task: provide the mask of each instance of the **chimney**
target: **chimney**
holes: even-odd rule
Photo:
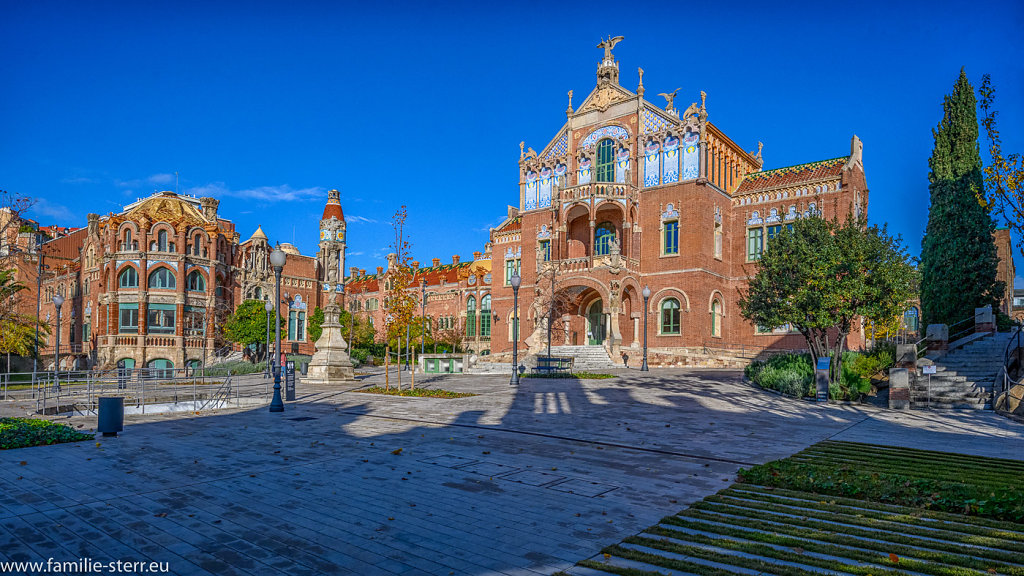
[[[393,269],[397,268],[398,264],[397,259],[397,254],[393,253],[387,254],[387,268],[389,271]]]
[[[414,260],[414,261],[411,262],[413,270],[417,270],[418,269],[420,264],[419,262]]]
[[[359,274],[359,270],[358,268],[353,266],[354,267],[350,267],[350,277],[353,278],[357,277]]]
[[[453,255],[452,260],[452,264],[455,265],[459,264],[460,260],[460,256],[458,255]]]
[[[383,273],[383,267],[381,266],[377,266],[376,268],[377,272],[376,272],[378,275]]]
[[[359,272],[360,276],[365,276],[366,274],[366,270],[364,269],[360,269]]]
[[[433,258],[432,261],[432,266],[434,267],[438,267],[440,264],[440,259],[438,258]]]
[[[482,254],[480,251],[475,251],[473,252],[474,260],[479,260]]]

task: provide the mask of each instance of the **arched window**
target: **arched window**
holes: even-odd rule
[[[124,235],[124,243],[121,250],[131,250],[132,244],[132,233],[130,229],[126,229]]]
[[[169,269],[164,267],[160,267],[149,275],[148,287],[152,289],[172,289],[176,288],[176,281],[173,272]]]
[[[166,230],[160,230],[158,233],[157,247],[157,251],[164,252],[168,252],[168,235]]]
[[[680,305],[678,300],[674,298],[668,298],[661,303],[661,334],[680,334]]]
[[[172,361],[165,359],[155,359],[148,362],[146,366],[149,371],[149,376],[153,378],[168,378],[173,377],[174,365]]]
[[[491,297],[489,294],[481,298],[480,332],[482,338],[489,338],[491,334]]]
[[[904,323],[908,332],[917,332],[919,328],[919,314],[916,307],[911,307],[904,313]]]
[[[133,267],[127,267],[119,276],[118,284],[120,288],[137,288],[139,284],[138,272]]]
[[[466,318],[466,335],[469,339],[475,337],[476,333],[476,299],[472,296],[468,296],[466,308],[467,313]]]
[[[714,337],[721,337],[721,320],[722,306],[719,300],[715,299],[712,303],[711,308],[711,335]]]
[[[600,223],[595,230],[595,244],[594,255],[606,255],[610,253],[611,243],[615,236],[615,226],[608,221]]]
[[[202,238],[201,234],[198,233],[194,236],[192,248],[193,246],[192,254],[195,256],[201,256],[201,246]]]
[[[604,139],[599,142],[597,152],[597,165],[596,178],[597,182],[614,182],[614,169],[615,165],[614,142],[610,139]]]
[[[187,278],[187,290],[194,291],[205,292],[205,279],[199,271],[192,271]]]

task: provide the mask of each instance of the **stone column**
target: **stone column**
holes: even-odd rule
[[[910,407],[910,392],[909,371],[904,368],[892,368],[889,372],[890,378],[889,405],[889,409],[905,410]]]
[[[342,336],[339,318],[341,310],[338,305],[331,303],[324,308],[325,319],[321,336],[315,343],[316,349],[308,368],[307,376],[303,379],[304,383],[322,385],[329,385],[351,383],[355,382],[353,367],[347,351],[349,345]]]
[[[948,347],[948,326],[944,324],[932,324],[927,326],[926,335],[927,345],[929,351],[945,351]]]
[[[996,332],[995,316],[991,304],[984,307],[975,309],[975,333],[992,333]]]

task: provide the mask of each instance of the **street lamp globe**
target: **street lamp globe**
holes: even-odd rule
[[[284,266],[286,262],[286,253],[279,248],[281,247],[277,247],[270,255],[270,261],[271,265],[275,268],[280,268]]]
[[[55,294],[52,300],[54,304],[58,309],[61,307],[65,300],[63,296],[59,294]]]
[[[265,311],[268,313],[272,312],[274,308],[273,304],[268,300],[265,304]]]
[[[645,286],[642,292],[642,294],[645,299],[650,298],[651,294],[651,290],[650,290],[649,286]]]
[[[513,289],[518,289],[521,285],[521,277],[517,274],[513,274],[510,279],[510,283]]]

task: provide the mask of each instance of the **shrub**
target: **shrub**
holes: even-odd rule
[[[0,449],[9,449],[94,439],[94,435],[78,432],[69,426],[41,419],[23,418],[11,417],[13,418],[0,418]]]
[[[744,374],[752,381],[763,388],[775,390],[783,394],[796,397],[801,397],[813,394],[812,390],[814,379],[814,367],[808,354],[780,354],[763,361],[756,361],[747,366]]]

